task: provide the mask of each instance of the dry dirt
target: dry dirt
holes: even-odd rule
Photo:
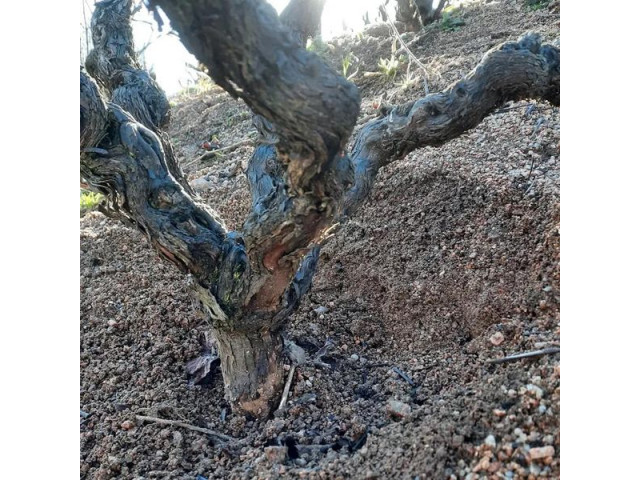
[[[325,359],[330,369],[309,365],[297,368],[287,409],[267,421],[253,421],[233,414],[225,401],[218,369],[209,385],[189,386],[184,364],[201,353],[207,321],[190,295],[184,276],[157,257],[141,235],[93,211],[81,218],[81,410],[89,415],[81,420],[81,479],[343,478],[498,479],[559,478],[560,359],[558,354],[494,365],[486,362],[505,355],[559,345],[559,108],[523,101],[489,117],[478,127],[439,149],[424,148],[382,170],[369,200],[324,248],[313,289],[291,321],[286,335],[312,356],[329,338],[335,345]],[[252,147],[243,147],[209,162],[192,162],[203,152],[198,146],[215,134],[224,147],[253,135],[247,108],[216,88],[196,96],[180,99],[174,110],[170,132],[183,166],[205,200],[215,207],[232,229],[240,226],[250,204],[243,171]],[[433,27],[406,38],[414,52],[429,69],[429,88],[437,91],[470,70],[489,48],[531,29],[540,32],[547,41],[559,41],[559,15],[545,8],[533,12],[520,1],[477,3],[462,12],[466,25],[451,33]],[[391,40],[385,36],[338,39],[328,57],[337,66],[344,52],[351,52],[361,61],[354,81],[363,89],[362,119],[375,114],[372,104],[380,100],[398,103],[421,95],[421,82],[404,89],[402,68],[394,81],[382,76],[364,76],[363,71],[376,71],[379,58],[391,55]],[[245,441],[225,446],[206,434],[179,427],[139,421],[137,415],[155,416],[215,430]],[[399,415],[388,413],[391,404]]]

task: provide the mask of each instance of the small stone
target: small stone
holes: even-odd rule
[[[285,345],[289,359],[294,363],[300,365],[305,364],[307,356],[305,350],[291,341],[285,341]]]
[[[505,416],[506,415],[506,411],[501,409],[494,409],[493,412],[494,415],[500,418]]]
[[[350,358],[353,361],[357,361],[359,358],[360,357],[356,354],[352,354]]]
[[[529,455],[532,461],[533,460],[548,458],[555,456],[555,450],[553,446],[545,446],[543,447],[534,447],[529,450]]]
[[[544,392],[541,388],[536,385],[532,384],[528,384],[526,387],[527,391],[529,392],[538,399],[540,399],[544,396]]]
[[[408,404],[394,400],[390,400],[387,405],[387,412],[391,417],[398,418],[403,418],[407,416],[411,413],[411,408]]]
[[[517,442],[521,443],[525,443],[527,439],[527,435],[519,428],[515,428],[513,432]]]
[[[127,431],[133,428],[134,428],[135,424],[131,421],[130,420],[126,420],[121,424],[121,428],[124,430],[128,430]]]
[[[209,180],[205,177],[200,177],[190,182],[191,187],[192,187],[195,191],[200,192],[206,191],[211,188],[211,184]]]
[[[109,319],[107,323],[108,325],[108,326],[112,327],[116,325],[117,325],[117,321],[114,319]]]
[[[314,311],[318,314],[323,314],[327,312],[328,312],[328,308],[323,306],[320,306],[314,309]]]
[[[504,335],[500,332],[495,332],[489,339],[491,344],[495,346],[498,346],[504,342]]]
[[[480,461],[473,469],[472,471],[475,473],[486,470],[488,469],[491,463],[491,461],[490,457],[484,456]]]
[[[287,447],[279,446],[270,446],[265,448],[264,453],[265,451],[265,456],[268,461],[273,464],[281,464],[286,462],[288,455],[287,451]]]
[[[492,448],[495,448],[496,446],[496,440],[494,436],[493,435],[489,435],[485,438],[484,443],[484,444]]]

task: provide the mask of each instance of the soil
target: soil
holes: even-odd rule
[[[287,407],[266,421],[255,421],[232,413],[224,398],[219,369],[202,385],[189,385],[184,364],[204,352],[207,321],[188,289],[187,279],[150,249],[143,235],[93,211],[81,218],[81,411],[81,478],[90,479],[339,478],[499,479],[560,478],[560,354],[496,364],[487,362],[507,355],[559,345],[559,109],[541,103],[521,102],[489,116],[477,128],[439,148],[424,148],[381,170],[370,199],[324,247],[312,290],[293,317],[285,335],[311,357],[330,340],[324,367],[310,362],[296,368]],[[203,199],[214,207],[232,229],[240,227],[249,207],[249,194],[243,171],[252,148],[245,145],[206,162],[193,161],[204,152],[199,145],[214,134],[224,147],[253,136],[249,109],[216,87],[200,94],[175,99],[170,133],[183,168]],[[437,91],[473,68],[487,49],[534,29],[548,42],[559,42],[559,14],[548,8],[533,10],[520,1],[471,3],[461,13],[466,25],[447,33],[434,26],[404,38],[428,70],[429,90]],[[345,51],[359,58],[355,80],[362,92],[362,120],[375,115],[375,102],[399,103],[423,94],[422,80],[405,87],[406,63],[394,79],[363,73],[377,71],[378,60],[391,56],[391,37],[379,28],[361,36],[332,40],[326,56],[338,67]],[[178,421],[237,437],[241,442],[222,443],[213,436],[179,426],[141,421],[139,414]]]

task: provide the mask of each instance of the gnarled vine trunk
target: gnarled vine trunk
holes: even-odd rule
[[[168,116],[168,104],[160,88],[136,63],[129,24],[132,0],[106,0],[97,4],[92,23],[95,48],[87,59],[88,74],[81,70],[81,174],[94,189],[106,195],[110,213],[143,231],[157,252],[190,276],[195,294],[209,315],[218,346],[227,397],[235,411],[263,417],[274,408],[282,391],[284,350],[281,334],[287,318],[310,288],[323,235],[365,201],[379,168],[421,146],[442,144],[474,126],[503,102],[534,96],[559,105],[559,49],[541,45],[538,36],[530,34],[489,51],[474,71],[446,90],[388,110],[361,130],[350,153],[344,152],[359,112],[360,98],[356,87],[302,47],[316,29],[324,1],[293,0],[282,23],[271,6],[260,0],[174,0],[158,0],[186,47],[206,66],[213,79],[233,96],[242,98],[253,111],[260,136],[247,172],[253,207],[240,232],[229,231],[220,218],[191,191],[173,157],[171,146],[162,130]],[[297,3],[301,11],[316,12],[316,19],[293,15]]]

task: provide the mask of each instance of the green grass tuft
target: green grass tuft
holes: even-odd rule
[[[441,30],[449,32],[453,31],[457,31],[461,26],[465,25],[465,21],[460,17],[461,9],[458,7],[453,7],[451,6],[444,9],[442,13],[442,17],[438,25]]]
[[[80,211],[81,215],[83,215],[90,211],[94,210],[101,203],[104,198],[101,194],[81,189],[80,194]]]
[[[550,0],[526,0],[525,4],[526,3],[528,7],[531,11],[536,11],[547,7],[549,3]]]
[[[399,67],[400,61],[393,55],[387,59],[381,58],[378,63],[379,70],[389,79],[395,79]]]

